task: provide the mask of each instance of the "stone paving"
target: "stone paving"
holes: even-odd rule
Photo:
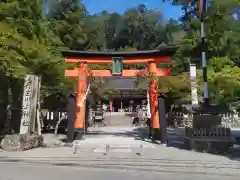
[[[75,147],[70,147],[40,148],[22,152],[0,152],[0,163],[16,163],[32,165],[45,165],[72,166],[90,168],[109,168],[135,170],[154,172],[197,173],[221,174],[223,176],[240,176],[240,158],[226,155],[224,156],[200,153],[181,149],[183,133],[183,129],[169,129],[168,134],[171,138],[172,141],[168,147],[158,144],[153,144],[149,139],[145,138],[148,131],[146,127],[136,127],[118,123],[116,127],[111,121],[112,124],[106,127],[100,127],[90,128],[90,133],[86,136],[84,140],[75,142]],[[52,143],[59,139],[65,138],[63,134],[57,137],[51,135],[45,135],[47,142]],[[119,121],[122,119],[129,123],[129,117],[116,117]]]
[[[97,148],[88,147],[80,148],[75,153],[73,148],[69,147],[47,148],[40,148],[22,152],[5,152],[0,154],[0,163],[8,163],[34,165],[70,166],[79,167],[118,169],[137,170],[153,172],[164,171],[164,172],[195,173],[221,174],[224,176],[229,175],[233,176],[240,175],[239,168],[240,170],[240,162],[236,159],[231,159],[226,156],[222,156],[200,153],[183,150],[171,147],[166,147],[159,145],[155,145],[155,147],[146,147],[142,149],[132,147],[124,148],[117,146],[114,148],[119,149],[123,149],[126,151],[114,151],[110,150],[107,154],[105,151],[93,151]],[[125,150],[130,149],[130,152]]]
[[[159,148],[162,145],[153,144],[150,139],[146,138],[148,135],[148,128],[143,126],[137,127],[131,125],[131,116],[126,116],[119,115],[115,116],[110,116],[106,118],[107,126],[102,126],[90,127],[88,133],[83,140],[77,141],[74,142],[74,146],[78,148],[72,151],[83,151],[88,152],[103,153],[107,151],[111,153],[113,152],[129,152],[127,153],[139,151],[143,149]],[[183,128],[168,128],[168,139],[170,139],[168,143],[168,151],[170,147],[179,150],[183,148],[183,144],[184,130]],[[45,142],[48,144],[53,144],[55,143],[59,145],[62,142],[58,139],[63,139],[66,137],[63,135],[59,135],[57,138],[53,135],[47,134],[49,135],[45,135]],[[234,135],[238,135],[239,130],[238,132],[235,128]]]

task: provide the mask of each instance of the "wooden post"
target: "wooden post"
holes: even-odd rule
[[[77,93],[77,106],[76,119],[74,123],[74,127],[76,134],[75,139],[80,140],[78,139],[82,139],[83,133],[84,135],[85,119],[85,109],[86,107],[84,99],[85,99],[86,83],[87,72],[86,71],[87,64],[85,63],[81,63],[79,66],[78,82]]]
[[[68,128],[67,133],[67,143],[72,143],[74,139],[74,123],[76,119],[76,96],[75,91],[71,91],[68,96],[67,114],[68,121],[67,128]]]
[[[159,96],[158,99],[158,107],[160,122],[161,126],[160,131],[160,137],[161,135],[160,139],[162,144],[166,144],[167,142],[167,123],[165,113],[166,113],[165,106],[165,102],[163,94],[162,96]]]
[[[150,105],[151,117],[152,125],[153,133],[155,132],[160,128],[159,114],[158,111],[158,98],[157,100],[158,94],[158,83],[156,79],[152,79],[149,84],[149,89]],[[149,62],[148,64],[148,68],[149,74],[151,78],[155,78],[156,76],[156,62]],[[153,134],[153,138],[154,138],[154,134]]]

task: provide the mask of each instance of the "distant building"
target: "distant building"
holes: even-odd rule
[[[137,105],[141,105],[144,99],[146,103],[147,94],[145,93],[147,93],[146,89],[141,89],[137,86],[136,82],[136,78],[116,77],[111,77],[107,78],[104,78],[103,80],[105,90],[110,89],[116,89],[111,96],[109,100],[109,102],[104,102],[107,103],[112,103],[113,111],[116,112],[121,110],[121,109],[125,111],[130,111],[134,110]]]

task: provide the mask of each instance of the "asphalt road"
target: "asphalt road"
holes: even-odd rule
[[[152,180],[158,179],[165,180],[175,180],[173,179],[182,180],[190,179],[199,180],[205,179],[208,180],[217,180],[220,178],[222,179],[223,177],[220,175],[198,174],[175,173],[167,172],[151,172],[143,171],[145,172],[130,170],[104,169],[89,168],[75,167],[66,167],[68,166],[60,167],[44,165],[33,165],[10,163],[0,163],[0,180],[44,180],[42,179],[49,180],[67,180],[65,179],[74,180],[114,180],[147,180],[147,179]],[[229,176],[224,178],[231,180],[236,180],[240,178],[236,176]]]
[[[176,130],[169,129],[169,133],[173,139],[171,147],[166,147],[156,146],[156,148],[149,147],[148,144],[153,145],[138,138],[146,133],[143,127],[136,129],[130,126],[131,117],[115,116],[107,119],[107,125],[116,127],[101,127],[91,128],[91,133],[86,139],[81,141],[81,145],[78,154],[73,155],[73,151],[70,147],[48,148],[42,148],[21,152],[0,152],[0,180],[90,180],[163,180],[185,180],[189,179],[200,180],[217,180],[222,179],[235,180],[239,180],[240,174],[239,167],[240,161],[233,161],[226,157],[186,151],[174,147],[179,145],[181,139],[182,129]],[[100,153],[89,151],[91,143],[94,147],[100,144],[121,145],[137,145],[141,144],[147,147],[142,153],[142,156],[136,156],[135,152],[126,153],[122,152],[105,156]],[[50,143],[55,141],[52,136],[45,136],[46,140]],[[116,158],[109,161],[109,156]],[[150,165],[146,162],[150,160]],[[122,126],[127,124],[129,127]]]

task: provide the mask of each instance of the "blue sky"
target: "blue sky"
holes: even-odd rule
[[[167,19],[168,19],[172,18],[177,20],[181,15],[182,13],[179,7],[174,6],[168,3],[163,3],[162,0],[83,0],[83,1],[87,8],[90,13],[98,13],[104,10],[106,10],[110,12],[117,12],[122,13],[127,9],[133,7],[135,7],[140,4],[145,4],[148,9],[158,9],[164,14],[164,18]]]

